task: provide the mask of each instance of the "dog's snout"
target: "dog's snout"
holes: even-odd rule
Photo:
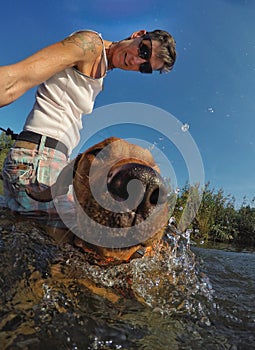
[[[154,206],[158,204],[164,204],[167,200],[167,191],[163,180],[161,176],[154,170],[150,167],[145,165],[133,163],[129,163],[118,168],[114,170],[110,171],[108,179],[108,189],[111,194],[115,199],[120,200],[127,200],[132,190],[132,194],[142,199],[140,205],[147,208]]]

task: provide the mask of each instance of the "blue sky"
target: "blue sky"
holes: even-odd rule
[[[11,0],[3,2],[1,9],[1,48],[0,65],[6,65],[22,59],[45,46],[62,39],[74,31],[80,29],[92,29],[100,32],[105,39],[117,41],[128,36],[134,31],[140,29],[152,30],[158,28],[168,30],[176,38],[178,55],[174,70],[170,74],[162,75],[155,73],[151,76],[117,70],[110,72],[105,80],[104,91],[98,96],[95,107],[124,102],[129,102],[149,104],[170,113],[181,122],[189,124],[189,132],[197,146],[202,158],[206,181],[210,181],[211,187],[217,189],[222,188],[225,194],[233,195],[239,203],[245,195],[251,200],[255,194],[254,176],[255,172],[255,137],[255,23],[254,19],[255,5],[254,0],[131,0],[127,1],[107,0],[71,0],[44,0],[43,2]],[[112,135],[124,137],[135,137],[155,142],[170,161],[179,187],[183,185],[188,176],[181,156],[166,139],[148,129],[129,125],[119,127],[115,126],[100,133],[106,137]],[[16,133],[21,130],[26,117],[32,106],[35,90],[31,90],[13,104],[0,109],[1,128],[11,127]],[[84,132],[86,133],[86,120],[95,117],[92,113],[84,122]],[[112,116],[106,115],[109,120]]]

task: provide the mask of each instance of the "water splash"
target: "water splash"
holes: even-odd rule
[[[158,312],[164,315],[181,315],[190,316],[208,325],[210,322],[208,316],[209,312],[207,307],[207,303],[211,303],[212,293],[212,289],[209,281],[207,277],[199,271],[194,253],[190,249],[190,230],[182,233],[177,231],[170,222],[163,241],[153,248],[153,253],[140,259],[134,259],[128,264],[124,264],[103,269],[97,266],[87,266],[86,270],[95,283],[99,283],[123,292],[127,295],[128,289],[130,295],[134,295],[140,302],[151,307],[153,311]]]
[[[181,189],[180,188],[176,188],[175,190],[175,194],[179,194],[181,191]]]
[[[208,311],[206,304],[212,297],[212,289],[207,277],[199,272],[194,254],[190,249],[190,230],[183,233],[179,232],[170,224],[166,233],[164,244],[158,247],[156,254],[150,257],[146,257],[141,261],[138,260],[134,262],[134,267],[133,289],[138,299],[142,298],[144,302],[155,310],[159,310],[162,314],[173,315],[179,314],[191,316],[201,320],[208,325],[210,322],[207,316]]]

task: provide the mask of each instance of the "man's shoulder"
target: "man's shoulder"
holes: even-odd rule
[[[82,30],[78,30],[72,33],[70,36],[80,36],[86,38],[98,39],[100,43],[102,43],[102,39],[101,34],[95,31],[87,29],[80,29]]]
[[[74,32],[67,37],[63,40],[62,39],[62,44],[69,44],[74,45],[77,47],[81,48],[83,52],[83,55],[85,55],[86,55],[87,60],[89,56],[93,61],[99,55],[101,55],[103,47],[103,41],[101,37],[97,32],[89,30],[81,30]],[[84,58],[84,56],[82,56],[82,61]]]

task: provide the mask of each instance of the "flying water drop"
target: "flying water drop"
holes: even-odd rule
[[[209,113],[214,113],[214,108],[212,107],[208,107],[207,110]]]
[[[182,125],[181,128],[181,129],[183,132],[187,132],[189,129],[189,124],[186,123]]]

